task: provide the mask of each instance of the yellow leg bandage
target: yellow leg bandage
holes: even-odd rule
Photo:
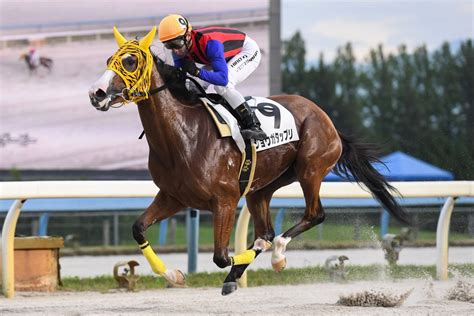
[[[254,261],[254,260],[256,256],[256,251],[252,249],[248,250],[246,250],[246,251],[240,254],[233,257],[233,264],[236,265],[249,264]]]
[[[151,267],[154,272],[161,275],[162,274],[166,272],[166,267],[163,262],[155,253],[148,241],[143,244],[139,245],[141,250],[142,250],[143,255],[145,256]]]

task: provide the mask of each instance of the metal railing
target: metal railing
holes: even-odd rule
[[[113,36],[112,28],[114,25],[119,26],[122,34],[129,34],[144,33],[148,32],[153,25],[158,25],[160,21],[164,16],[148,16],[139,18],[112,20],[81,21],[62,23],[19,25],[5,26],[0,28],[0,47],[8,47],[10,42],[27,42],[33,40],[53,40],[63,38],[67,43],[75,38],[88,37],[93,37],[99,40],[106,36]],[[189,15],[188,18],[193,22],[193,26],[198,27],[217,24],[224,26],[231,26],[264,23],[269,21],[268,9],[259,9],[257,10],[241,10]]]

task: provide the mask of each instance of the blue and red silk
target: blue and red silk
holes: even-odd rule
[[[192,45],[189,55],[185,57],[197,63],[207,65],[211,65],[212,71],[201,69],[199,78],[212,84],[222,86],[226,86],[228,82],[228,69],[227,62],[236,55],[241,52],[246,34],[233,28],[213,27],[208,27],[191,31]],[[173,54],[174,63],[176,67],[181,67],[183,58]]]

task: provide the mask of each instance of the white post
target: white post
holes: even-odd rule
[[[2,269],[3,293],[6,298],[13,298],[15,290],[14,289],[14,238],[16,227],[17,222],[21,209],[21,208],[26,200],[15,200],[11,206],[6,216],[2,231],[2,261],[3,271]]]
[[[249,211],[246,204],[242,208],[237,221],[235,237],[234,246],[235,250],[234,251],[235,254],[240,254],[247,250],[247,238],[250,215]],[[239,287],[243,288],[247,287],[247,271],[244,271],[240,279],[237,280]]]
[[[437,278],[440,280],[448,280],[448,248],[449,234],[450,220],[451,216],[454,206],[454,202],[455,198],[449,197],[444,204],[440,214],[437,226],[436,242],[437,252],[437,262],[436,266],[437,274]]]

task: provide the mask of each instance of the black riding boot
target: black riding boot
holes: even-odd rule
[[[236,114],[237,112],[237,117],[239,124],[241,127],[241,133],[244,139],[251,139],[262,140],[266,138],[267,136],[260,126],[260,122],[247,103],[248,102],[244,102],[235,109]]]

